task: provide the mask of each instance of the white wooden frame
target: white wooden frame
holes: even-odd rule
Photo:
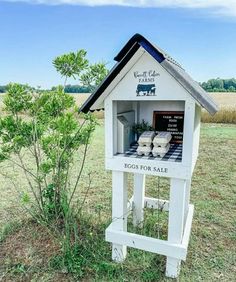
[[[152,198],[144,196],[145,187],[145,176],[137,175],[134,176],[134,194],[128,202],[127,198],[126,173],[122,172],[113,171],[113,181],[116,181],[113,185],[113,193],[112,222],[106,230],[106,241],[111,242],[113,246],[112,256],[114,261],[123,262],[126,256],[127,246],[167,256],[166,272],[166,276],[174,278],[178,277],[181,260],[186,260],[187,252],[189,241],[194,210],[194,206],[188,203],[189,201],[188,193],[190,186],[189,180],[177,179],[172,178],[171,180],[170,201],[166,200]],[[139,235],[133,233],[127,232],[127,217],[130,212],[135,211],[133,223],[136,225],[141,223],[141,219],[143,218],[143,208],[161,209],[164,211],[169,212],[168,239],[167,241]],[[138,198],[136,198],[137,189],[140,189]],[[138,183],[137,185],[137,180],[142,180]]]
[[[127,207],[127,173],[123,172],[121,172],[113,171],[112,176],[112,222],[113,230],[117,231],[126,232],[127,230],[127,214],[128,216]],[[126,258],[127,248],[124,244],[120,244],[119,242],[114,242],[112,245],[112,259],[117,262],[121,262]]]
[[[144,209],[145,201],[144,203],[145,191],[145,175],[143,174],[134,174],[134,186],[133,203],[132,208],[133,206],[133,225],[136,226],[142,227],[142,225],[144,218]]]
[[[183,146],[182,157],[182,161],[183,165],[187,167],[192,168],[193,158],[193,138],[194,134],[195,114],[195,103],[192,98],[188,98],[185,102],[184,121]],[[192,169],[191,171],[191,176],[192,174]]]
[[[194,143],[193,139],[194,133],[199,140],[199,128],[196,135],[195,124],[196,104],[192,98],[190,97],[185,100],[183,145],[182,162],[176,162],[139,159],[134,159],[115,155],[117,151],[117,102],[119,99],[113,101],[109,95],[105,100],[105,133],[106,131],[105,140],[105,166],[107,170],[112,170],[130,172],[140,174],[145,174],[168,177],[171,178],[191,179],[193,171],[193,168],[195,164],[198,151],[198,146]]]
[[[105,165],[107,170],[112,170],[112,222],[106,230],[106,241],[112,242],[112,259],[117,262],[122,262],[126,259],[127,247],[131,247],[167,256],[166,271],[166,276],[174,278],[178,277],[182,260],[186,259],[191,229],[194,208],[193,205],[189,204],[192,172],[197,158],[198,151],[199,129],[199,110],[191,96],[184,98],[184,93],[181,101],[184,101],[184,127],[182,161],[177,162],[150,160],[124,157],[117,155],[117,105],[118,101],[124,101],[122,97],[118,95],[114,92],[104,100],[105,111]],[[169,213],[168,228],[168,241],[135,234],[127,231],[127,217],[129,213],[133,212],[133,226],[142,226],[144,214],[144,208],[161,209]],[[150,175],[166,177],[170,178],[170,201],[165,200],[145,197],[145,175]],[[127,173],[134,173],[134,191],[133,195],[129,201],[127,199]],[[136,122],[138,120],[138,111],[139,103],[142,103],[142,98],[128,96],[127,101],[134,102],[136,110],[135,115]],[[163,96],[155,97],[155,101],[170,101],[176,99],[170,95],[167,97],[162,93]],[[116,96],[115,100],[113,94]]]
[[[106,230],[106,241],[116,244],[124,245],[130,247],[163,255],[168,256],[174,257],[176,259],[185,261],[187,256],[187,250],[191,231],[191,227],[194,209],[194,205],[190,204],[189,209],[187,220],[182,238],[182,242],[177,244],[178,243],[172,243],[168,241],[153,238],[144,236],[129,232],[114,230],[112,222]]]
[[[185,200],[186,180],[178,179],[173,179],[172,177],[170,185],[170,196],[169,209],[168,232],[168,242],[175,244],[181,244],[184,229],[185,209]],[[181,259],[177,259],[173,254],[167,256],[166,271],[166,276],[171,277],[177,277],[179,273],[180,269]],[[186,251],[187,253],[187,248]]]

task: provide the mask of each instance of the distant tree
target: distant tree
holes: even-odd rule
[[[212,89],[214,90],[218,90],[223,89],[224,85],[223,80],[222,80],[219,78],[215,79],[211,79],[208,81],[210,84]]]
[[[6,90],[6,86],[0,86],[0,93],[5,93],[7,89]]]
[[[235,92],[236,90],[236,88],[232,86],[231,85],[228,89],[229,92]]]
[[[229,91],[232,91],[233,88],[236,89],[236,79],[234,78],[230,78],[232,79],[225,79],[224,82],[224,88]]]
[[[215,78],[217,79],[210,79],[206,82],[200,83],[203,89],[209,92],[236,92],[236,80],[235,78],[227,79]]]
[[[77,85],[72,85],[68,84],[70,85],[66,85],[64,90],[66,94],[67,93],[90,93],[92,91],[91,87],[87,86]]]
[[[209,91],[211,90],[211,87],[209,83],[208,82],[204,82],[199,84],[201,85],[201,86],[204,90]]]

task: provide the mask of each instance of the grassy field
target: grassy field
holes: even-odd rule
[[[87,186],[87,176],[90,171],[92,178],[92,184],[84,208],[85,219],[81,225],[81,243],[79,255],[81,259],[83,272],[82,277],[76,279],[58,266],[60,259],[60,247],[47,232],[44,228],[29,220],[20,207],[18,195],[10,182],[0,176],[1,190],[0,215],[2,231],[0,236],[0,281],[173,281],[164,277],[165,257],[136,250],[130,248],[125,264],[115,264],[111,262],[111,249],[109,244],[104,241],[104,231],[111,219],[111,173],[104,170],[104,132],[103,121],[97,128],[90,148],[78,197],[83,197]],[[192,184],[191,201],[195,206],[195,210],[190,243],[188,251],[187,261],[183,263],[179,281],[235,281],[236,265],[236,172],[236,125],[204,124],[201,130],[200,154],[194,174]],[[135,231],[157,237],[157,218],[155,212],[146,212],[144,229]],[[153,177],[147,177],[147,196],[157,197],[157,179]],[[161,198],[168,198],[169,191],[167,179],[161,178]],[[21,190],[26,189],[24,177],[16,169],[13,174],[18,179]],[[166,237],[166,216],[162,212],[161,217],[161,236]],[[132,178],[129,176],[129,194],[131,194]],[[9,175],[11,168],[7,166],[5,169]],[[133,230],[130,223],[129,230]],[[1,173],[4,168],[0,167]]]

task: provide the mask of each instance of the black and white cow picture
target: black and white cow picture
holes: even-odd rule
[[[138,97],[139,96],[155,96],[155,92],[156,88],[155,84],[138,84],[137,87],[136,92]]]

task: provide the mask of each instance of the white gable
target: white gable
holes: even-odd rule
[[[139,48],[139,49],[131,58],[126,64],[123,68],[121,72],[120,71],[108,86],[103,92],[102,95],[99,96],[91,107],[91,110],[101,109],[104,108],[104,100],[109,96],[112,91],[120,82],[124,77],[136,63],[144,53],[146,51],[142,48]],[[116,67],[116,66],[120,64],[118,62],[109,73],[110,75]]]
[[[153,101],[168,100],[185,101],[189,98],[190,101],[203,107],[212,115],[218,111],[218,107],[208,94],[202,89],[198,83],[191,78],[179,64],[158,47],[153,45],[141,35],[137,34],[131,38],[118,54],[115,58],[116,64],[103,81],[81,107],[80,110],[85,113],[89,111],[98,110],[104,108],[104,100],[112,94],[112,100],[126,100]]]
[[[119,82],[113,89],[109,95],[109,99],[116,100],[134,100],[138,101],[169,100],[185,100],[191,96],[187,92],[165,69],[150,55],[144,51],[136,62],[123,77]]]

